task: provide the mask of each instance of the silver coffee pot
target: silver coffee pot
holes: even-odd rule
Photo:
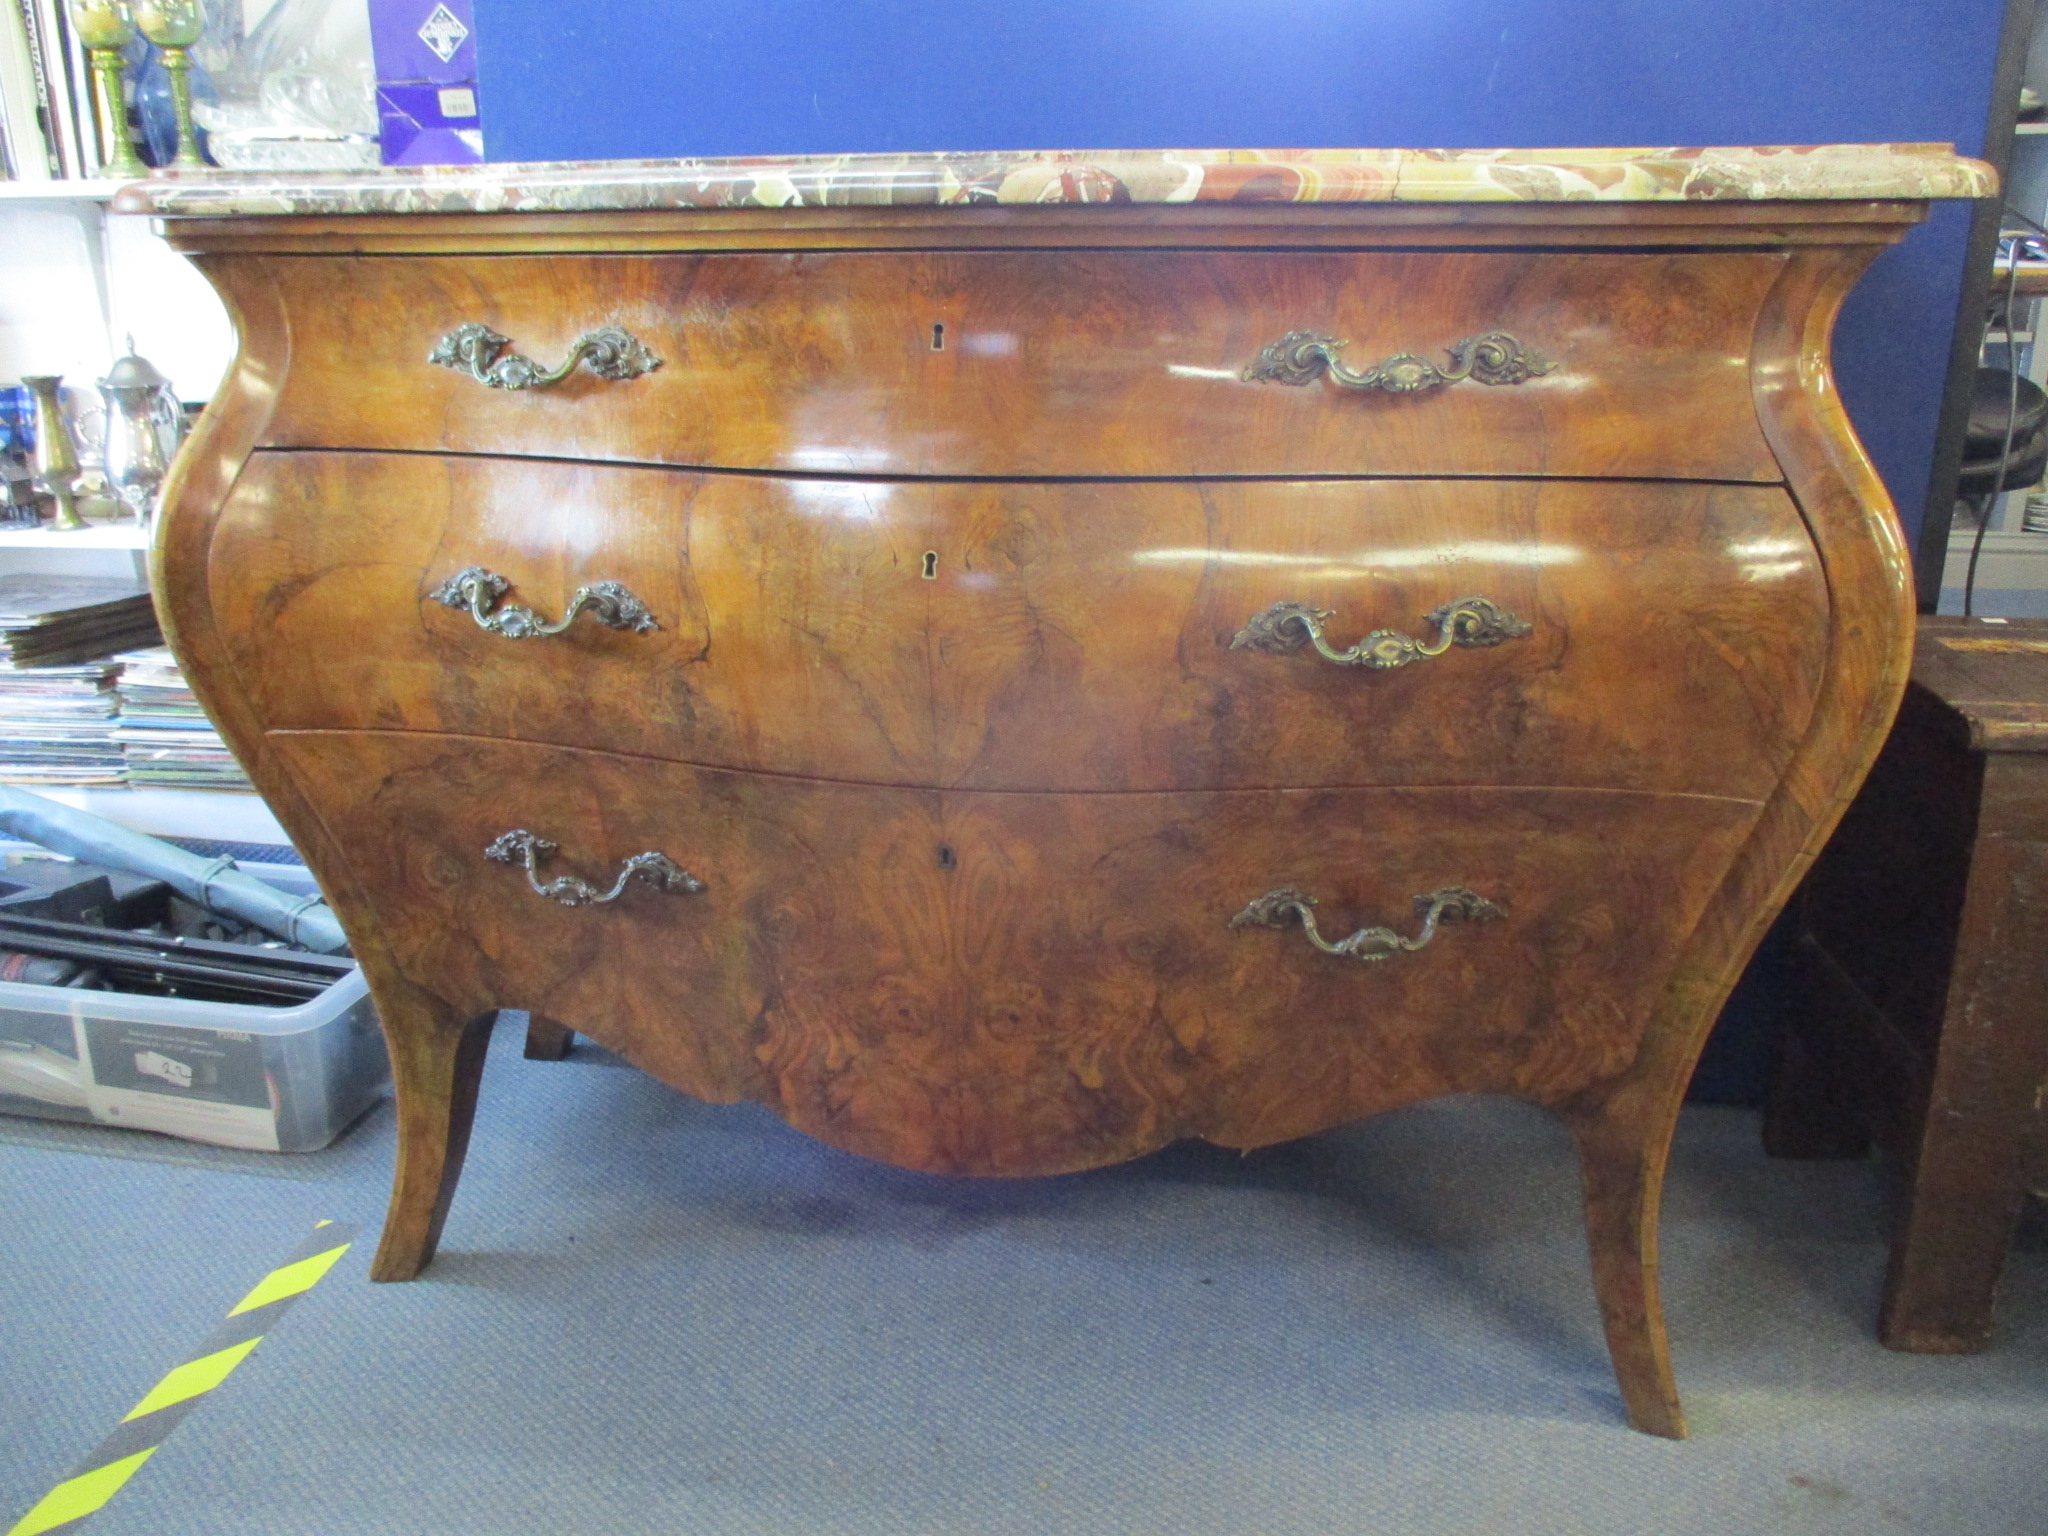
[[[183,415],[169,382],[152,364],[135,354],[132,336],[128,338],[128,353],[114,363],[107,376],[96,381],[104,403],[104,473],[110,491],[131,511],[138,525],[148,525],[158,492],[183,434]]]

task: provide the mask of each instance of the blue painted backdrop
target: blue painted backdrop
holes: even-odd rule
[[[603,5],[477,0],[483,118],[495,160],[947,149],[1280,146],[1512,147],[1939,140],[1979,153],[2005,0],[843,0],[611,0]],[[1847,303],[1837,334],[1837,376],[1854,420],[1917,538],[1960,286],[1969,208],[1952,203],[1878,262]],[[1779,945],[1768,942],[1726,1011],[1693,1083],[1696,1098],[1756,1102],[1782,995]]]
[[[714,0],[476,0],[482,105],[493,160],[1034,147],[1664,145],[1934,140],[1980,150],[2004,0]],[[1853,417],[1915,534],[1920,518],[1959,285],[1968,210],[1950,205],[1874,268],[1848,303],[1838,336],[1837,368]]]

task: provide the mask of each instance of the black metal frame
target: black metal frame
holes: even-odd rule
[[[1974,206],[1942,405],[1915,562],[1919,611],[1932,614],[1937,607],[1946,560],[1976,371],[1979,367],[2004,202],[2002,196],[1980,200]],[[2000,40],[1982,155],[1998,170],[2002,188],[2009,178],[2020,87],[2040,0],[2009,0]]]

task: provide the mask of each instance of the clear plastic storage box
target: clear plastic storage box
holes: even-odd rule
[[[0,1112],[128,1127],[249,1150],[309,1151],[324,1147],[377,1100],[388,1078],[388,1059],[376,1013],[358,968],[309,1001],[287,1008],[0,982]],[[272,871],[251,867],[249,872],[273,879]]]

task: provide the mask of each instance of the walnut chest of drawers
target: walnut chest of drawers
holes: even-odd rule
[[[403,1280],[429,1262],[456,1186],[493,1010],[531,1009],[539,1038],[578,1030],[706,1100],[754,1099],[835,1146],[919,1170],[1022,1176],[1104,1165],[1188,1136],[1251,1148],[1447,1092],[1511,1093],[1559,1112],[1580,1147],[1598,1292],[1631,1421],[1682,1434],[1655,1285],[1655,1211],[1671,1126],[1698,1047],[1733,979],[1864,772],[1898,701],[1913,611],[1895,520],[1831,390],[1828,327],[1859,271],[1942,195],[1984,195],[1989,173],[1927,145],[1804,150],[1011,156],[494,168],[289,183],[207,177],[127,193],[196,258],[235,312],[240,361],[174,474],[154,553],[168,630],[201,696],[317,872],[362,961],[390,1037],[401,1119],[399,1171],[375,1274]]]

